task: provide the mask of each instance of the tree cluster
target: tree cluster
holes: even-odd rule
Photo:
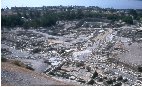
[[[128,16],[123,13],[119,14],[120,15],[116,14],[112,14],[115,12],[116,12],[116,11],[112,9],[111,11],[110,9],[110,14],[106,14],[104,13],[105,11],[104,9],[100,10],[98,11],[100,12],[94,12],[90,10],[86,11],[81,10],[83,9],[73,10],[71,8],[66,11],[57,12],[41,11],[36,11],[38,10],[32,11],[23,11],[21,12],[17,10],[17,13],[13,15],[2,15],[1,18],[1,26],[4,27],[24,27],[25,29],[28,28],[32,27],[34,28],[43,27],[47,27],[54,26],[58,20],[72,20],[76,19],[93,18],[105,18],[112,21],[112,22],[121,20],[127,23],[128,24],[133,24],[133,20],[135,19],[136,20],[142,20],[142,16],[141,15],[142,13],[139,13],[135,10],[129,10]]]

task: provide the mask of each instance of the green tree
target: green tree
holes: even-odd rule
[[[77,19],[82,19],[84,16],[83,12],[80,8],[78,11],[77,9]]]
[[[29,23],[27,22],[26,21],[23,25],[24,30],[25,29],[29,29],[30,27]]]
[[[133,24],[133,20],[131,16],[125,16],[125,18],[124,16],[122,20],[128,24]]]

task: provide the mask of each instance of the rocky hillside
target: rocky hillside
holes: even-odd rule
[[[71,84],[56,80],[47,75],[43,73],[38,73],[33,71],[20,66],[18,66],[10,62],[2,62],[1,67],[1,85],[4,86],[27,86],[25,85],[31,86],[35,86],[33,85],[40,86],[50,86],[65,85],[63,86],[70,85],[74,85],[72,84]]]

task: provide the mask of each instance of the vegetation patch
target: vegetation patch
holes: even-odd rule
[[[7,59],[3,57],[1,57],[1,62],[7,62]]]
[[[16,60],[12,62],[14,63],[13,64],[21,67],[25,67],[25,64],[20,61]]]
[[[94,78],[98,77],[98,73],[95,71],[93,74],[92,79],[96,79]]]
[[[22,62],[17,60],[15,60],[11,62],[13,63],[13,64],[18,66],[21,67],[34,71],[34,68],[30,67],[32,66],[26,65]]]
[[[96,82],[92,79],[86,84],[92,85]]]
[[[138,72],[142,72],[142,66],[138,66]]]

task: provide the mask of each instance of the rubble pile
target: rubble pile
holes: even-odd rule
[[[42,70],[39,72],[42,72],[57,78],[66,79],[77,82],[77,83],[85,85],[108,86],[120,86],[125,85],[123,86],[131,85],[129,86],[136,85],[142,85],[141,62],[142,62],[141,57],[142,45],[141,41],[142,39],[141,35],[141,31],[139,27],[135,28],[134,25],[130,27],[124,26],[119,27],[114,25],[112,28],[110,21],[108,21],[84,19],[79,21],[58,21],[57,25],[48,29],[29,29],[31,30],[18,29],[5,32],[6,31],[2,31],[2,53],[4,57],[17,59],[26,63],[30,63],[32,68],[38,69],[42,67]],[[35,60],[38,61],[39,62],[35,62]]]

